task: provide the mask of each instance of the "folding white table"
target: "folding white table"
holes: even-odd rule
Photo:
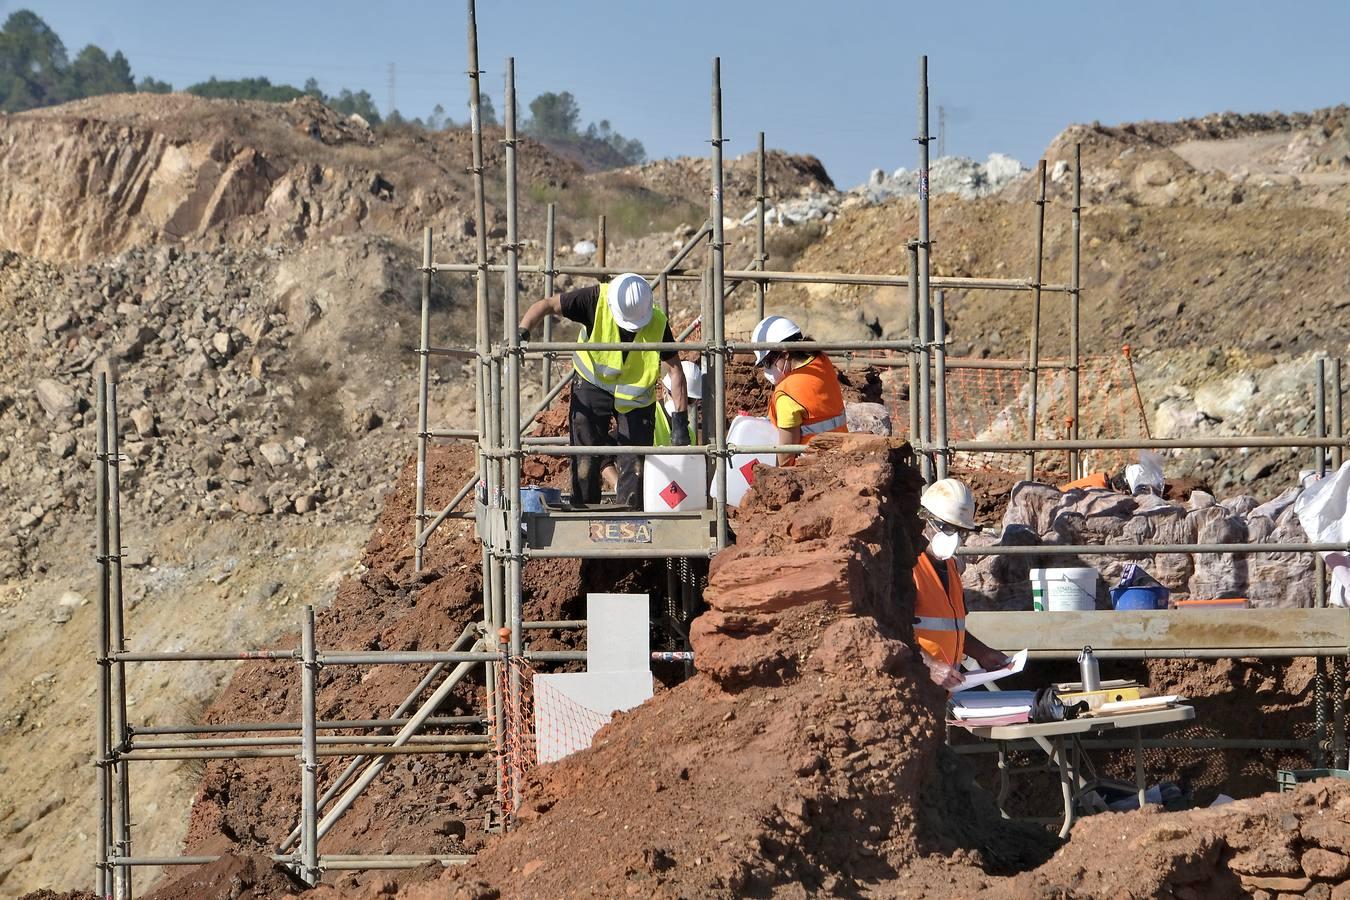
[[[1111,731],[1133,731],[1135,772],[1140,809],[1144,806],[1147,786],[1143,762],[1142,729],[1147,726],[1177,723],[1194,719],[1194,708],[1187,705],[1175,705],[1162,709],[1074,719],[1057,722],[983,726],[961,723],[974,736],[998,742],[1000,782],[998,804],[1001,810],[1011,789],[1006,753],[1006,742],[1029,739],[1037,743],[1058,769],[1064,806],[1063,821],[1059,833],[1066,838],[1076,817],[1076,806],[1081,798],[1101,786],[1117,784],[1096,777],[1081,742],[1082,735]]]

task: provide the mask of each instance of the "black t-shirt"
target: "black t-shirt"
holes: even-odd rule
[[[577,289],[561,294],[560,299],[561,310],[564,317],[590,329],[594,324],[597,305],[600,300],[600,286],[597,284],[590,287]],[[661,352],[661,360],[678,365],[678,351]],[[632,341],[635,335],[619,327],[620,342],[628,343]],[[668,321],[661,342],[674,343],[674,338]]]

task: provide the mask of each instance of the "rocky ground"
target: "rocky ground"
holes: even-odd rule
[[[488,222],[472,220],[465,133],[374,133],[307,100],[279,106],[133,94],[0,118],[0,374],[0,599],[0,645],[14,663],[0,674],[0,746],[7,785],[42,784],[41,790],[0,790],[0,896],[50,884],[82,884],[88,873],[93,610],[92,391],[96,371],[117,372],[122,414],[124,518],[131,646],[146,649],[291,641],[300,604],[342,602],[341,579],[392,564],[401,550],[361,551],[373,525],[384,548],[404,547],[407,513],[377,522],[412,447],[421,227],[435,227],[437,260],[468,261],[480,226],[499,260],[504,229],[500,144],[488,135]],[[1155,435],[1306,432],[1310,424],[1308,381],[1314,354],[1342,352],[1347,340],[1345,110],[1297,116],[1218,116],[1192,122],[1070,127],[1048,150],[1047,280],[1068,279],[1067,161],[1074,143],[1084,144],[1084,352],[1105,355],[1132,344],[1144,412]],[[545,203],[558,202],[561,260],[592,262],[596,215],[609,216],[608,261],[660,266],[706,215],[708,168],[703,160],[671,160],[592,175],[526,141],[520,153],[525,260],[541,260]],[[831,219],[769,228],[769,266],[810,270],[903,272],[902,240],[916,232],[915,205],[895,190],[831,207]],[[956,275],[1029,276],[1033,259],[1031,185],[1025,175],[983,200],[941,196],[934,202],[935,272]],[[904,291],[774,286],[769,307],[796,316],[819,339],[908,334]],[[1269,500],[1290,484],[1310,453],[1184,454],[1168,459],[1169,474]],[[1028,344],[1024,317],[1007,314],[1023,297],[948,293],[954,356],[1018,357]],[[153,723],[194,717],[216,700],[233,671],[222,664],[192,674],[153,667],[133,682],[134,716]],[[200,770],[183,767],[140,775],[147,851],[172,852],[183,835]],[[773,152],[768,168],[771,204],[838,195],[816,159]],[[728,264],[750,266],[755,237],[738,219],[754,205],[753,156],[728,165]],[[444,344],[463,340],[473,327],[467,279],[436,279],[432,333]],[[471,383],[458,363],[433,365],[432,427],[464,421]],[[396,565],[390,581],[351,595],[358,607],[411,605],[423,586],[402,585]],[[1059,356],[1068,345],[1063,297],[1046,298],[1042,352]],[[750,331],[754,292],[743,286],[730,300],[729,333]],[[696,285],[678,285],[672,296],[677,324],[697,312]],[[462,822],[479,816],[478,797],[455,811]],[[742,386],[748,407],[764,402],[756,386]],[[858,397],[872,399],[882,388],[866,383]],[[333,642],[370,638],[337,630]]]

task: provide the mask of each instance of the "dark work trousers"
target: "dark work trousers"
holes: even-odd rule
[[[613,395],[578,377],[574,382],[570,403],[570,443],[575,446],[651,446],[654,437],[655,409],[654,403],[625,413],[615,412]],[[574,457],[572,467],[572,503],[577,504],[595,504],[600,502],[602,455]],[[620,454],[617,458],[618,477],[617,488],[617,503],[636,509],[642,502],[641,466],[639,457]]]

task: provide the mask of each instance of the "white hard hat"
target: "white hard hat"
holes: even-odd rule
[[[685,378],[687,398],[691,400],[701,400],[701,394],[702,372],[696,363],[689,361],[681,361],[681,367]],[[672,390],[669,373],[662,376],[662,383],[668,394]]]
[[[921,498],[921,506],[934,517],[946,523],[968,530],[974,530],[978,528],[974,518],[975,502],[973,494],[963,482],[953,478],[947,478],[936,481],[925,489]]]
[[[760,321],[755,327],[752,333],[752,343],[759,343],[782,342],[801,334],[800,328],[791,320],[783,316],[771,315]],[[774,351],[756,350],[756,365],[762,365],[764,360]]]
[[[650,322],[653,312],[653,295],[651,287],[645,279],[633,273],[626,273],[618,276],[609,284],[607,295],[610,310],[620,327],[627,331],[634,332],[639,330]]]

